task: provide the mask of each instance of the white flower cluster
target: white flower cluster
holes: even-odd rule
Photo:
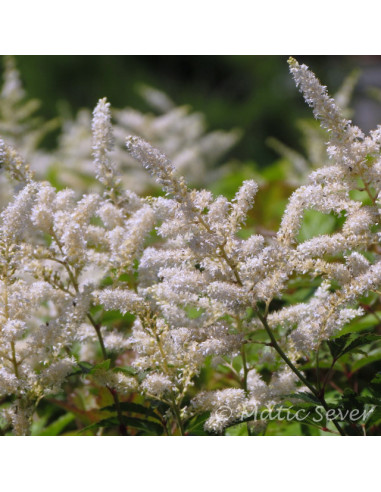
[[[133,135],[148,141],[167,155],[171,160],[178,176],[184,175],[192,185],[204,186],[212,182],[228,170],[228,164],[216,167],[226,154],[239,140],[240,134],[239,130],[206,132],[205,117],[200,113],[190,113],[188,106],[176,107],[164,93],[151,89],[145,89],[142,96],[152,109],[153,113],[143,113],[131,108],[127,108],[113,111],[113,149],[111,153],[111,146],[107,147],[108,163],[118,169],[123,186],[143,194],[151,189],[154,183],[135,158],[126,152],[125,145],[126,135]],[[92,136],[90,132],[91,114],[88,110],[82,109],[74,121],[65,120],[60,138],[57,156],[62,169],[57,165],[58,178],[65,184],[80,189],[87,189],[89,181],[94,179],[93,163],[91,158]],[[93,116],[93,125],[102,125],[102,113],[98,110]],[[106,142],[99,142],[104,146]]]
[[[381,282],[381,264],[379,258],[379,194],[381,190],[380,128],[366,136],[341,115],[341,111],[309,69],[290,59],[291,74],[331,137],[328,146],[331,165],[313,172],[305,185],[298,188],[291,197],[277,234],[273,236],[252,235],[244,240],[240,234],[259,187],[254,181],[245,181],[231,202],[222,196],[214,197],[209,191],[189,189],[184,178],[177,177],[174,166],[162,152],[138,136],[128,137],[126,149],[162,186],[167,195],[163,197],[142,197],[123,189],[117,153],[113,154],[113,144],[119,138],[113,134],[109,104],[102,98],[94,111],[92,126],[93,172],[103,186],[103,191],[78,197],[72,189],[57,191],[49,183],[35,181],[7,144],[0,142],[1,164],[25,185],[1,214],[0,243],[1,276],[0,281],[0,395],[14,398],[4,414],[17,434],[27,433],[33,406],[40,398],[57,390],[82,356],[98,344],[106,361],[114,354],[132,351],[132,366],[137,378],[104,366],[93,373],[94,380],[109,389],[118,405],[118,396],[137,389],[146,397],[165,403],[179,423],[189,412],[212,411],[205,428],[218,433],[257,406],[277,403],[297,388],[298,378],[291,365],[318,348],[320,343],[336,334],[345,324],[363,313],[356,303],[366,292],[378,289]],[[258,331],[264,329],[272,336],[280,328],[283,360],[263,355],[263,361],[274,361],[271,381],[265,382],[247,358]],[[342,217],[342,227],[332,234],[316,236],[302,242],[298,237],[305,211],[312,210]],[[289,281],[304,275],[322,283],[307,301],[273,311],[269,303],[281,297]],[[196,393],[195,380],[205,366],[205,360],[212,360],[212,365],[231,370],[235,378],[232,387]],[[115,310],[135,316],[130,335],[117,327],[102,325],[102,313]],[[172,108],[161,122],[152,121],[163,133],[179,118]],[[368,192],[369,204],[356,200],[350,193],[360,188]],[[126,124],[133,116],[120,113],[119,118]],[[191,403],[184,407],[191,394]]]
[[[318,123],[314,118],[306,118],[297,120],[296,124],[301,136],[304,151],[303,153],[289,147],[282,142],[272,137],[268,139],[267,143],[272,148],[284,159],[284,162],[288,164],[287,169],[286,180],[296,187],[304,183],[306,178],[313,170],[330,164],[328,155],[326,149],[327,132]],[[359,78],[360,72],[355,70],[347,76],[334,96],[335,105],[339,107],[343,114],[346,118],[351,116],[353,112],[349,107],[354,89]]]

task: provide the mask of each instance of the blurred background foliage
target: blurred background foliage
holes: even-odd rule
[[[267,166],[276,159],[277,155],[266,143],[268,137],[275,137],[292,148],[301,149],[300,136],[295,124],[299,118],[310,118],[310,113],[289,76],[286,56],[47,56],[16,56],[16,63],[21,73],[23,83],[28,96],[42,100],[40,112],[47,120],[61,114],[73,117],[81,107],[93,108],[99,98],[106,96],[114,108],[132,107],[145,112],[150,109],[139,93],[141,85],[148,85],[163,91],[178,105],[190,105],[193,110],[205,113],[208,130],[240,128],[243,133],[241,140],[230,152],[230,157],[245,163],[255,162],[260,167]],[[377,124],[381,108],[380,103],[370,92],[374,87],[381,89],[381,57],[369,56],[296,56],[299,61],[309,65],[333,94],[354,68],[360,68],[361,73],[354,95],[355,122],[366,131]],[[44,146],[53,147],[59,131],[46,137]]]

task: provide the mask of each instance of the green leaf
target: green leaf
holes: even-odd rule
[[[146,435],[154,435],[154,436],[163,434],[163,427],[157,423],[151,421],[135,418],[123,416],[122,421],[123,425],[142,431]],[[120,423],[117,417],[110,417],[112,418],[103,419],[84,428],[79,432],[81,433],[103,427],[104,428],[112,428],[119,427]]]
[[[199,436],[206,435],[210,435],[209,433],[204,430],[204,425],[206,421],[209,417],[210,416],[210,412],[206,412],[204,413],[196,416],[189,420],[185,428],[187,436],[188,435],[194,435]]]
[[[36,412],[38,417],[33,419],[33,421],[31,425],[31,435],[34,436],[39,436],[44,429],[47,425],[47,423],[52,416],[54,412],[54,407],[52,406],[48,406],[48,407],[44,409],[44,412],[42,416],[39,411]]]
[[[121,402],[119,405],[122,412],[136,413],[150,417],[155,419],[161,423],[160,417],[151,409],[139,404],[131,402]],[[116,412],[117,410],[115,404],[113,405],[107,406],[100,409],[102,411]]]
[[[360,347],[371,343],[374,341],[379,341],[381,338],[380,336],[372,334],[368,334],[360,336],[354,340],[341,352],[340,357],[347,353],[348,353]]]
[[[136,375],[138,371],[132,366],[118,366],[114,368],[113,367],[113,372],[121,372],[128,375],[132,375],[132,376]]]
[[[381,399],[376,397],[368,396],[359,396],[358,399],[361,403],[366,404],[380,406],[381,408]]]
[[[91,370],[93,367],[93,365],[85,361],[81,361],[79,362],[78,362],[77,366],[69,376],[71,376],[81,374],[89,374]]]
[[[102,427],[105,428],[110,428],[119,427],[120,423],[116,417],[110,417],[112,418],[103,419],[97,422],[91,424],[85,427],[79,431],[80,434],[88,431],[97,429]]]
[[[98,371],[105,371],[109,370],[111,361],[110,362],[110,358],[99,363],[92,367],[91,371],[90,369],[90,374],[93,374]]]
[[[154,435],[154,436],[163,434],[163,426],[153,422],[136,418],[128,417],[123,417],[123,423],[128,426],[142,431],[147,435]]]
[[[241,423],[234,425],[226,429],[225,434],[227,436],[248,436],[248,434],[247,423]]]
[[[365,358],[355,361],[351,368],[352,373],[357,371],[368,365],[372,364],[381,360],[381,353],[377,353],[379,354],[369,355]]]
[[[310,403],[314,405],[321,405],[320,401],[316,396],[309,392],[297,392],[297,393],[285,395],[284,396],[288,398],[297,399],[301,400],[305,402]]]
[[[350,339],[357,335],[352,333],[348,333],[346,334],[328,341],[328,344],[332,357],[336,360],[348,353],[356,350],[358,352],[360,347],[367,345],[375,341],[379,341],[381,338],[379,335],[369,333],[361,334],[352,340]]]
[[[370,389],[373,395],[374,395],[377,397],[381,397],[381,373],[379,373],[371,380],[370,385]]]
[[[335,216],[328,214],[324,214],[320,212],[313,210],[306,210],[304,213],[303,223],[298,236],[298,241],[303,242],[319,235],[329,234],[334,231],[337,220]]]
[[[109,370],[111,361],[110,359],[107,359],[95,365],[93,365],[85,361],[78,362],[76,369],[69,375],[84,374],[92,374],[98,370],[105,371]]]
[[[371,414],[369,416],[366,422],[367,427],[377,426],[381,424],[381,407],[375,407],[375,408]]]
[[[315,426],[314,426],[307,424],[301,423],[300,426],[302,435],[305,436],[319,436],[320,434],[319,429]]]
[[[57,420],[48,426],[39,433],[40,436],[56,436],[60,434],[65,428],[70,423],[75,419],[75,415],[72,413],[66,413],[58,418]]]
[[[340,334],[353,333],[371,329],[375,327],[379,322],[372,313],[363,317],[355,319],[349,323],[341,330],[340,329]],[[377,314],[381,315],[378,311]]]
[[[334,359],[337,359],[340,355],[340,354],[349,340],[351,336],[351,332],[342,336],[328,341],[328,346],[331,354]]]

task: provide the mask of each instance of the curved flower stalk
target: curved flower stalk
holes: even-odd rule
[[[267,142],[269,146],[290,164],[286,178],[292,185],[297,186],[304,184],[308,176],[312,171],[330,164],[329,156],[326,151],[326,147],[327,133],[314,118],[297,120],[297,127],[301,135],[304,153],[303,154],[289,147],[275,138],[269,138]],[[342,112],[345,117],[350,117],[352,113],[349,105],[351,100],[354,89],[358,81],[360,74],[359,70],[355,70],[348,75],[334,96],[335,103]]]

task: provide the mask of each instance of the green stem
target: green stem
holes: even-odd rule
[[[101,329],[100,324],[96,323],[94,319],[90,313],[87,313],[87,316],[94,328],[96,332],[100,345],[102,353],[104,359],[107,360],[108,358],[107,352],[105,347],[103,338],[101,333]]]
[[[262,323],[271,340],[271,344],[273,347],[284,361],[296,375],[310,390],[315,397],[319,400],[325,411],[330,410],[325,400],[323,395],[312,386],[303,375],[295,366],[284,352],[277,342],[271,329],[267,322],[266,318],[257,310],[256,313],[258,317]],[[346,435],[338,422],[332,420],[333,423],[340,434],[340,435],[344,436]]]
[[[126,429],[126,427],[123,422],[123,417],[121,409],[118,395],[116,391],[108,386],[107,387],[107,388],[111,394],[114,400],[115,406],[117,411],[117,415],[119,422],[119,431],[122,436],[126,436],[128,435]]]
[[[334,366],[337,360],[336,358],[333,358],[333,360],[330,367],[329,368],[325,377],[322,384],[322,390],[324,393],[327,384],[329,380],[329,378],[332,372]]]
[[[175,401],[173,399],[173,402],[171,406],[176,419],[176,420],[181,436],[184,436],[185,432],[181,417],[179,409]]]
[[[245,350],[245,346],[243,345],[242,344],[241,350],[241,354],[243,365],[243,367],[244,377],[242,382],[243,388],[246,394],[247,394],[248,391],[247,386],[247,378],[248,374],[247,361]]]
[[[291,369],[305,385],[309,388],[312,393],[316,396],[319,395],[315,388],[311,385],[303,375],[295,366],[281,348],[277,342],[269,326],[265,317],[264,318],[258,310],[257,315],[264,327],[269,336],[271,341],[271,345],[278,353],[281,357]]]
[[[316,351],[316,379],[317,389],[320,394],[321,389],[320,380],[320,375],[319,358],[319,354],[320,344],[319,344]]]
[[[14,373],[17,378],[19,378],[18,367],[18,363],[16,358],[16,354],[15,345],[14,341],[11,341],[12,358],[12,362],[14,370]]]
[[[121,435],[126,436],[127,434],[126,428],[123,422],[123,418],[120,406],[119,398],[117,392],[113,389],[106,385],[106,386],[113,398],[116,409],[119,422],[119,431]],[[88,313],[87,316],[94,328],[97,334],[101,349],[104,360],[106,360],[109,358],[105,347],[100,325],[96,323],[94,319],[90,313]]]

